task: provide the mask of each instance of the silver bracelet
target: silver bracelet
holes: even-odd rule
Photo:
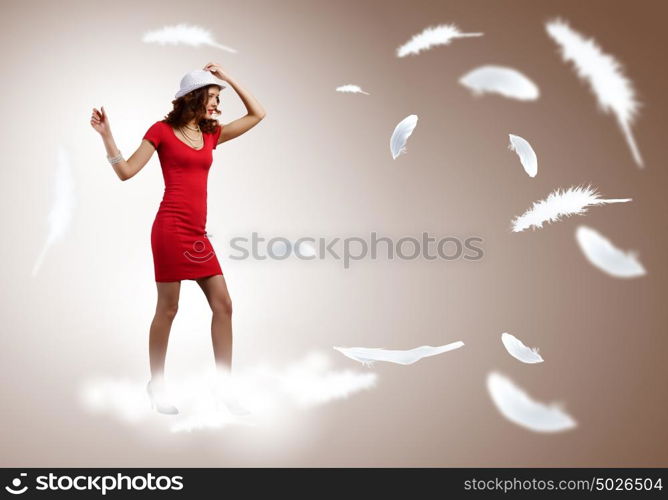
[[[119,150],[119,154],[117,156],[111,157],[108,155],[107,154],[107,158],[111,165],[118,163],[123,160],[122,153],[121,154]]]

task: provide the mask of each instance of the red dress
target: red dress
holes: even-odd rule
[[[193,148],[179,139],[170,125],[163,121],[157,121],[147,131],[144,138],[153,144],[158,153],[165,185],[164,195],[152,226],[151,241],[156,282],[166,282],[197,279],[222,273],[216,254],[206,234],[207,202],[207,187],[208,173],[212,163],[212,150],[216,148],[222,125],[213,133],[203,133],[204,146],[198,150]]]

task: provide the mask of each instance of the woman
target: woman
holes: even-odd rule
[[[110,163],[121,180],[128,180],[137,174],[157,150],[165,183],[164,195],[152,227],[151,238],[155,278],[158,295],[156,311],[150,328],[149,347],[151,378],[146,386],[153,408],[162,413],[177,414],[179,410],[166,399],[164,367],[170,329],[178,308],[181,280],[195,280],[203,291],[212,310],[211,334],[217,373],[220,382],[230,380],[232,351],[232,306],[225,279],[214,251],[206,235],[207,187],[208,172],[212,162],[212,151],[219,144],[240,136],[259,123],[267,114],[257,100],[217,64],[209,62],[203,69],[190,72],[181,79],[181,87],[172,102],[173,110],[162,120],[154,123],[147,131],[139,147],[126,161],[116,146],[104,108],[92,110],[91,125],[102,137]],[[226,81],[238,94],[247,109],[247,115],[221,126],[212,116],[218,114],[219,94],[226,86],[215,79]],[[232,397],[225,397],[224,401],[233,413],[247,413]]]

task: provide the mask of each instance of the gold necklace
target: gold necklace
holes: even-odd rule
[[[200,142],[198,145],[200,147],[196,147],[191,139],[184,131],[180,129],[181,132],[184,136],[190,143],[194,149],[201,149],[202,146],[203,148],[203,135],[201,134],[201,130],[199,130],[199,126],[197,131],[200,131],[200,136],[199,138]]]

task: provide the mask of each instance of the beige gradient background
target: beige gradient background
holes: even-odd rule
[[[665,3],[658,1],[441,1],[389,2],[121,1],[3,2],[0,36],[3,48],[2,119],[2,313],[0,465],[7,467],[430,466],[668,466],[666,337],[667,225]],[[93,376],[122,377],[143,385],[148,376],[148,331],[156,300],[150,243],[150,229],[164,189],[157,155],[130,182],[120,182],[107,162],[102,142],[89,124],[91,109],[105,105],[117,144],[126,157],[135,150],[147,128],[167,113],[182,74],[216,61],[258,98],[269,114],[258,127],[216,149],[210,174],[208,228],[220,257],[224,240],[258,231],[264,236],[367,237],[372,230],[384,236],[481,236],[486,257],[478,262],[362,260],[345,270],[340,261],[237,261],[220,258],[234,305],[234,368],[254,365],[260,360],[283,366],[314,350],[328,354],[337,368],[376,372],[378,386],[294,415],[289,425],[268,432],[240,427],[176,434],[166,432],[165,416],[156,415],[136,426],[84,410],[78,399],[79,383]],[[647,167],[637,168],[613,117],[599,112],[594,95],[561,60],[543,25],[558,15],[622,62],[644,106],[633,130]],[[184,281],[167,357],[168,378],[184,377],[193,366],[214,364],[209,335],[210,310],[196,282]],[[535,434],[508,421],[494,408],[484,382],[492,369],[505,374],[539,402],[560,401],[578,423],[576,430],[555,434]],[[520,233],[510,233],[510,220],[556,188],[591,182],[606,198],[633,198],[633,202],[592,208],[588,214]],[[66,149],[75,176],[77,205],[70,230],[48,253],[36,277],[30,272],[44,242],[59,147]],[[528,103],[487,95],[476,99],[456,80],[483,63],[518,67],[540,86],[541,99]],[[573,236],[579,223],[597,229],[620,248],[637,250],[648,276],[618,281],[589,265]],[[332,350],[333,345],[404,349],[463,340],[466,347],[407,366],[380,363],[367,369]],[[221,43],[238,49],[236,55],[209,47],[165,46],[141,43],[143,32],[183,22],[203,26]],[[463,31],[485,33],[401,60],[394,50],[427,26],[454,21]],[[499,338],[504,330],[539,348],[546,363],[527,366],[508,356]],[[507,146],[509,132],[528,138],[539,155],[539,174],[531,180]],[[395,124],[413,112],[420,117],[405,154],[393,161],[388,141]],[[222,92],[223,123],[245,113],[240,99],[229,89]],[[348,82],[358,84],[372,95],[340,94],[333,89]]]

